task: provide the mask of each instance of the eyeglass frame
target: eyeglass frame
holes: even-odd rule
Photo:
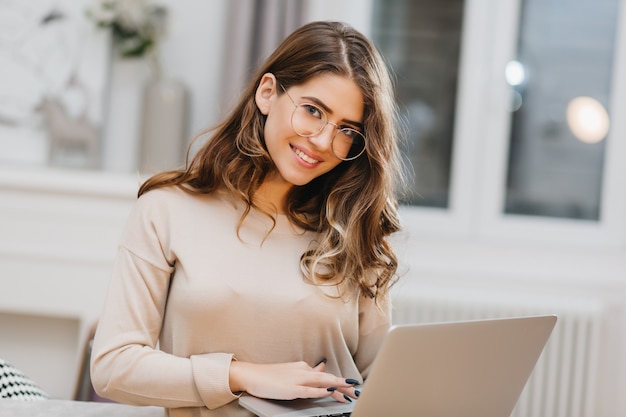
[[[298,136],[309,138],[318,135],[325,129],[328,124],[334,126],[334,133],[331,139],[331,151],[334,156],[342,161],[352,161],[358,158],[365,153],[367,140],[366,136],[361,132],[355,129],[347,127],[340,128],[336,123],[329,121],[326,112],[316,104],[308,102],[298,103],[292,98],[285,87],[280,82],[279,85],[290,100],[294,106],[294,110],[292,113],[290,120],[291,127]],[[318,131],[309,135],[305,135],[298,132],[293,125],[293,120],[296,110],[303,105],[309,105],[315,107],[323,115],[325,122]],[[338,132],[343,130],[349,130],[355,132],[363,138],[363,149],[357,155],[347,159],[341,158],[335,154],[334,147],[334,140]]]

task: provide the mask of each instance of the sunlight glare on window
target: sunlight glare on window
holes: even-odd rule
[[[602,141],[608,134],[610,123],[610,119],[607,111],[603,105],[595,99],[590,97],[581,96],[573,99],[569,102],[566,112],[567,123],[570,129],[576,138],[585,143],[593,144]]]
[[[513,60],[513,61],[508,62],[505,68],[505,77],[508,83],[512,86],[517,86],[523,84],[525,80],[526,76],[524,66],[518,61]]]

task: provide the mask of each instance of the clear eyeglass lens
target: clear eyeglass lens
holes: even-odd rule
[[[327,123],[326,114],[316,107],[309,104],[301,104],[296,106],[296,108],[292,118],[292,122],[294,129],[299,135],[306,136],[311,136],[315,135],[321,131]]]
[[[326,114],[320,109],[310,104],[297,104],[292,117],[292,126],[297,134],[306,137],[313,136],[321,132],[327,123]],[[363,153],[365,149],[365,138],[359,131],[349,128],[344,128],[336,130],[332,145],[333,154],[340,159],[345,160],[350,160],[355,159]]]

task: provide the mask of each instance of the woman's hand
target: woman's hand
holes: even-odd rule
[[[357,381],[344,379],[325,372],[325,361],[313,367],[304,362],[299,362],[272,364],[256,364],[237,361],[232,361],[230,369],[230,384],[232,392],[240,392],[244,391],[250,394],[261,398],[285,400],[300,398],[319,398],[327,396],[331,396],[338,401],[342,402],[351,401],[349,397],[356,398],[354,385]]]

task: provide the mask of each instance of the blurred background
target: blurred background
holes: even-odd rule
[[[395,76],[409,189],[401,195],[405,230],[394,239],[401,257],[401,279],[395,288],[396,322],[439,321],[551,313],[559,315],[559,323],[513,414],[519,417],[616,417],[626,414],[626,216],[626,125],[626,79],[626,7],[617,0],[212,0],[125,0],[0,0],[0,356],[25,372],[55,398],[74,399],[89,332],[101,309],[118,239],[141,180],[158,170],[182,166],[188,146],[192,152],[236,100],[250,73],[290,31],[310,20],[345,20],[373,39]]]

